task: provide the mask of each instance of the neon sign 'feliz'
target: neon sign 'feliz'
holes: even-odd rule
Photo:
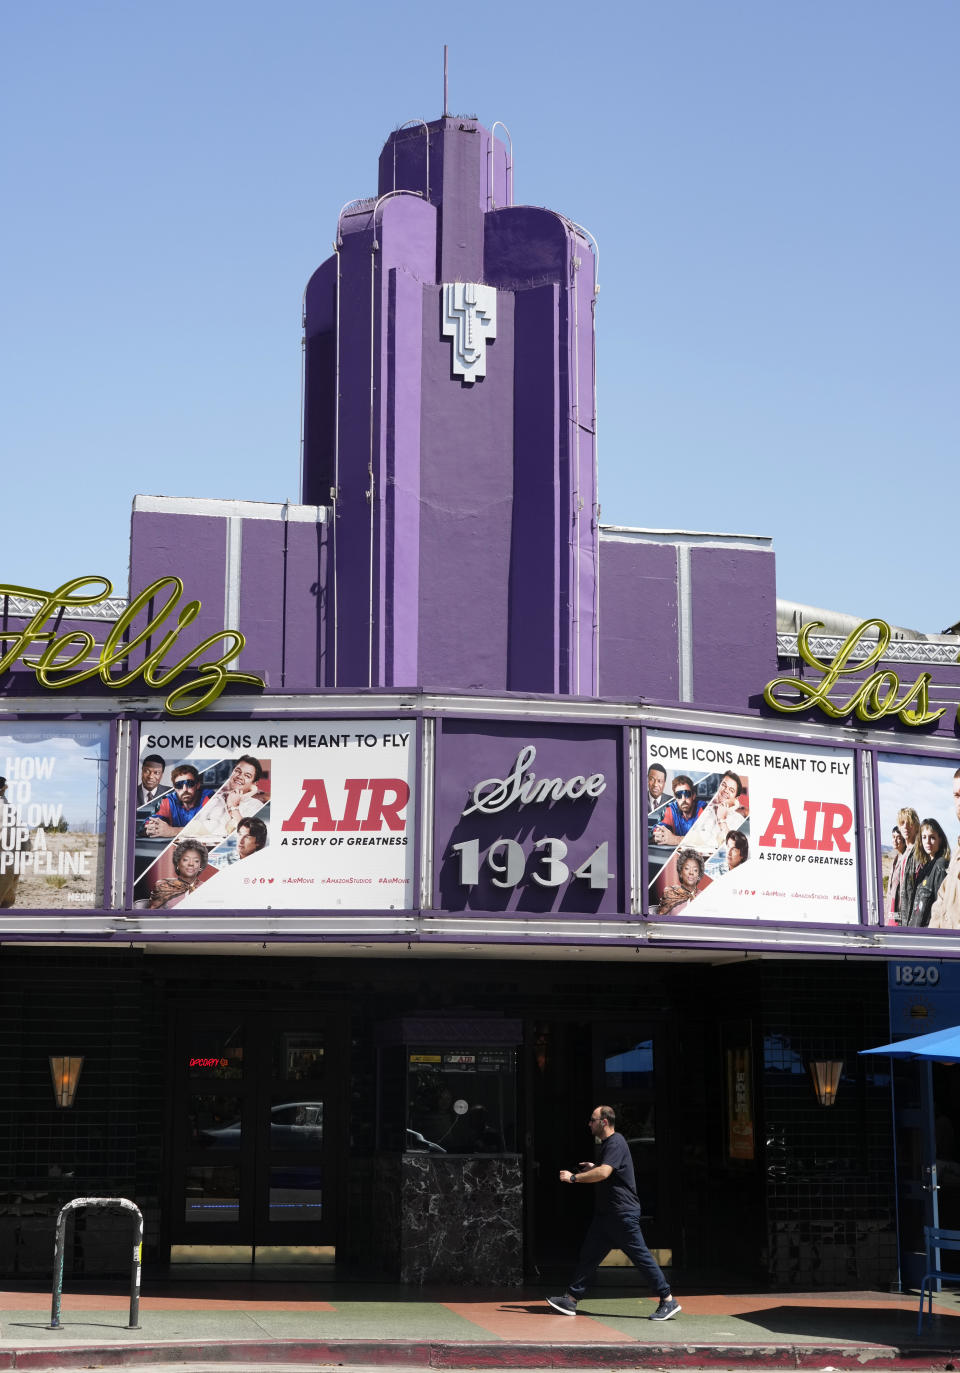
[[[820,684],[811,684],[797,678],[780,677],[768,682],[763,691],[764,700],[772,709],[784,713],[797,713],[816,706],[832,719],[842,719],[852,713],[868,723],[894,714],[907,726],[920,726],[934,722],[945,713],[945,708],[929,710],[930,673],[923,672],[901,700],[898,674],[889,669],[877,671],[858,684],[854,694],[846,701],[834,702],[829,697],[841,677],[865,672],[881,659],[893,635],[889,624],[879,618],[861,622],[846,638],[831,662],[823,662],[813,654],[808,641],[811,634],[826,627],[820,622],[808,623],[799,630],[797,642],[799,655],[805,663],[823,674]],[[874,627],[878,633],[876,645],[866,658],[849,663],[858,643]],[[800,694],[798,700],[778,698],[777,689],[786,687]]]
[[[229,683],[264,687],[261,677],[228,669],[226,665],[242,651],[246,638],[240,631],[224,629],[202,641],[171,666],[162,669],[163,658],[171,650],[181,630],[193,622],[202,608],[198,600],[187,601],[159,643],[136,665],[115,677],[110,671],[159,630],[170,617],[185,589],[181,579],[171,574],[157,580],[133,599],[113,626],[103,645],[98,645],[89,631],[75,628],[61,635],[43,626],[55,613],[97,604],[112,594],[112,583],[100,576],[78,576],[52,592],[20,586],[0,584],[0,596],[19,596],[41,601],[40,608],[22,631],[0,635],[0,642],[14,640],[13,646],[0,657],[0,674],[12,667],[18,658],[33,671],[41,685],[60,690],[99,676],[104,685],[116,689],[129,686],[140,677],[151,688],[165,688],[192,665],[199,675],[176,687],[165,700],[166,711],[175,716],[190,716],[216,700]],[[139,632],[125,642],[123,637],[141,611],[167,591],[166,601]],[[209,662],[196,662],[203,653],[222,642],[226,645],[220,656]],[[32,643],[47,643],[37,658],[26,658],[25,651]],[[93,666],[80,667],[99,649],[99,659]],[[96,594],[81,594],[80,588],[98,586]]]

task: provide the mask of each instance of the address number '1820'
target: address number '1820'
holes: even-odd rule
[[[914,964],[896,964],[895,969],[895,985],[933,986],[940,982],[940,969],[935,965]]]
[[[584,862],[572,870],[566,861],[569,846],[561,839],[547,837],[534,842],[530,861],[533,865],[530,874],[534,882],[543,887],[559,887],[571,877],[586,881],[592,889],[605,890],[616,874],[608,868],[608,842],[601,843]],[[527,873],[528,857],[520,842],[506,838],[498,838],[490,845],[482,859],[492,874],[492,884],[503,889],[516,887]],[[479,840],[475,839],[451,846],[459,862],[459,886],[471,887],[479,882],[481,857]]]

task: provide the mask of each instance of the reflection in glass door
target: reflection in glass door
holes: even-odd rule
[[[594,1027],[596,1096],[599,1104],[609,1104],[616,1112],[616,1128],[627,1140],[633,1161],[638,1192],[645,1216],[645,1233],[648,1243],[653,1243],[648,1232],[656,1228],[660,1201],[661,1177],[657,1148],[655,1075],[654,1070],[654,1034],[651,1026],[602,1024]]]
[[[334,1233],[333,1151],[325,1126],[331,1080],[329,1023],[325,1017],[259,1012],[214,1015],[184,1009],[174,1036],[175,1081],[169,1228],[173,1245],[251,1247],[332,1245]]]
[[[205,1237],[230,1239],[237,1234],[241,1218],[241,1149],[249,1084],[244,1073],[244,1023],[226,1018],[222,1021],[193,1026],[177,1046],[176,1061],[186,1092],[185,1111],[178,1111],[173,1157],[183,1159],[180,1167],[173,1170],[182,1180],[173,1204],[185,1228],[204,1227]]]
[[[290,1028],[274,1023],[270,1028],[271,1063],[269,1101],[262,1092],[258,1099],[260,1204],[255,1226],[260,1243],[320,1243],[307,1236],[319,1234],[325,1221],[324,1170],[325,1047],[323,1034],[317,1029]]]

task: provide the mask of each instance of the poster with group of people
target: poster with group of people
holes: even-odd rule
[[[960,929],[960,771],[956,760],[922,759],[905,755],[882,754],[878,755],[878,794],[880,821],[884,923],[919,928]]]
[[[91,909],[102,905],[109,752],[109,728],[106,724],[7,722],[0,729],[0,909]]]
[[[413,901],[414,728],[410,721],[315,721],[220,723],[192,728],[142,725],[135,813],[135,909],[149,911],[407,908]]]
[[[858,869],[856,843],[854,756],[852,751],[650,731],[647,736],[646,791],[649,916],[689,915],[791,922],[854,923],[858,921]]]

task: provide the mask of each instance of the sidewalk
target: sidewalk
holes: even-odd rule
[[[746,1294],[678,1293],[683,1314],[666,1323],[647,1321],[656,1301],[637,1298],[635,1288],[607,1288],[583,1301],[574,1319],[551,1311],[541,1290],[433,1289],[292,1281],[280,1283],[185,1281],[147,1283],[140,1304],[140,1330],[128,1330],[129,1292],[116,1284],[99,1284],[63,1294],[60,1329],[50,1331],[50,1291],[36,1284],[0,1290],[0,1370],[154,1366],[160,1363],[237,1363],[268,1368],[279,1364],[501,1369],[659,1367],[864,1368],[943,1369],[960,1360],[960,1294],[946,1293],[935,1301],[935,1318],[916,1336],[916,1298],[874,1292]]]

